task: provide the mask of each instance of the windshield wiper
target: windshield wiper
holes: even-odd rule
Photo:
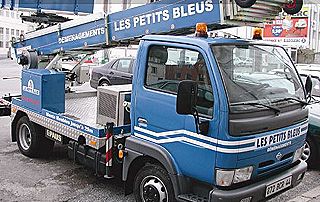
[[[271,102],[274,103],[278,103],[279,102],[292,100],[296,101],[302,104],[303,106],[308,105],[310,104],[307,102],[294,97],[287,97],[285,98],[279,99],[275,101]]]
[[[320,100],[316,99],[315,96],[312,96],[311,101],[309,104],[316,104],[320,103]],[[317,97],[318,97],[318,96],[317,95]]]
[[[278,107],[274,107],[269,105],[258,102],[241,102],[239,103],[233,103],[229,105],[232,106],[236,106],[243,105],[258,106],[262,106],[270,109],[274,111],[277,115],[281,112],[279,108]]]

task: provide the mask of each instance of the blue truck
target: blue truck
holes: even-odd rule
[[[1,100],[1,115],[11,115],[11,133],[12,141],[17,142],[20,152],[29,157],[48,156],[55,143],[67,144],[70,159],[94,169],[96,173],[107,178],[119,177],[124,183],[126,194],[134,193],[136,201],[170,202],[175,201],[212,201],[245,202],[266,200],[301,183],[308,165],[300,160],[308,128],[308,111],[305,100],[310,90],[304,87],[290,58],[282,47],[258,41],[230,38],[208,36],[206,24],[201,23],[195,26],[196,22],[204,22],[211,28],[234,26],[241,22],[234,19],[228,25],[222,16],[223,11],[219,7],[219,2],[190,0],[182,3],[170,0],[166,0],[108,15],[90,16],[80,20],[71,21],[31,33],[18,41],[14,45],[19,64],[24,66],[21,77],[21,96],[6,97]],[[61,55],[77,52],[88,53],[98,50],[138,41],[139,47],[135,63],[132,85],[104,86],[93,92],[76,92],[66,88],[66,83],[79,76],[79,65],[67,73],[56,65]],[[52,58],[44,69],[40,64],[38,58]],[[173,36],[182,33],[195,32],[194,36]],[[237,58],[250,58],[244,63],[237,63]],[[141,36],[156,33],[172,33],[172,35],[155,35]]]

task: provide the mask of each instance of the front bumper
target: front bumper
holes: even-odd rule
[[[292,176],[292,185],[290,188],[295,187],[297,185],[301,182],[303,177],[297,178],[300,176],[304,176],[304,172],[305,173],[307,169],[307,165],[308,164],[303,161],[301,161],[298,165],[279,174],[269,178],[244,187],[233,190],[224,190],[214,189],[210,192],[209,197],[209,201],[213,202],[214,201],[224,202],[222,201],[231,202],[239,202],[243,199],[250,197],[252,197],[250,202],[257,201],[266,200],[265,195],[267,186],[280,180],[290,176],[291,174]],[[289,188],[285,189],[285,190],[289,189]]]

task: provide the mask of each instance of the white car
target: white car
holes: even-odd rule
[[[298,71],[302,79],[303,83],[305,83],[307,77],[310,75],[312,79],[313,88],[312,89],[312,98],[308,107],[309,109],[309,125],[307,139],[305,146],[304,152],[302,156],[302,159],[307,161],[309,167],[313,168],[320,167],[320,159],[319,161],[320,155],[320,65],[297,65]]]
[[[297,64],[295,65],[299,73],[301,72],[299,71],[310,71],[319,72],[320,70],[320,64]]]

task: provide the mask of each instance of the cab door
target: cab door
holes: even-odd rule
[[[144,140],[153,142],[166,149],[172,156],[182,174],[194,178],[210,183],[213,182],[215,158],[215,147],[214,143],[216,139],[218,131],[218,115],[219,103],[214,101],[218,97],[216,92],[211,69],[205,52],[200,48],[195,46],[170,43],[152,43],[144,41],[142,51],[140,54],[148,57],[140,57],[139,62],[135,62],[139,67],[139,72],[135,75],[137,79],[135,80],[133,101],[134,105],[134,135]],[[209,129],[207,134],[196,134],[195,118],[191,115],[178,115],[176,112],[176,101],[178,85],[181,80],[193,80],[197,82],[199,90],[198,95],[197,109],[200,116],[200,122],[209,125]]]

